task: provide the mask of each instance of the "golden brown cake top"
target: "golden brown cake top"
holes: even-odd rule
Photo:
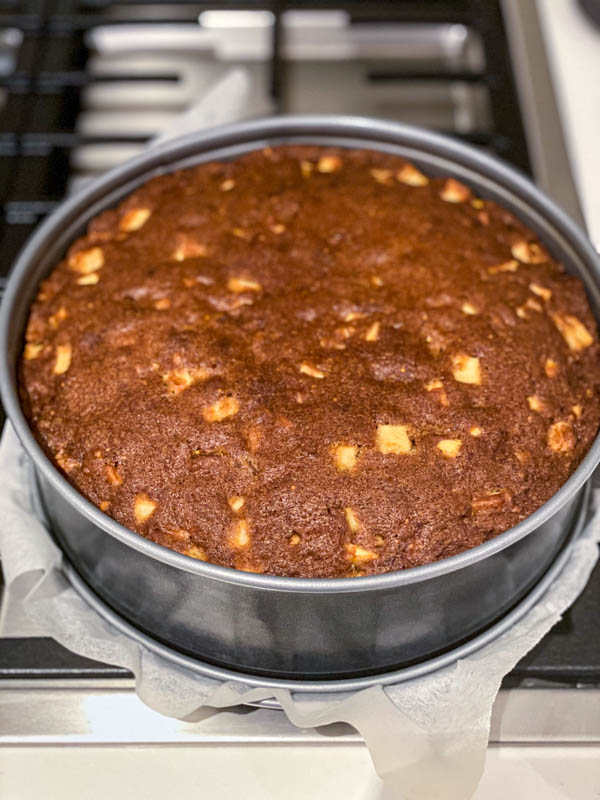
[[[588,449],[598,428],[600,360],[595,323],[579,279],[566,275],[530,232],[509,213],[451,178],[428,178],[411,165],[390,154],[302,146],[257,151],[233,162],[208,164],[151,180],[116,208],[100,215],[42,285],[32,309],[21,368],[22,402],[38,440],[77,489],[109,515],[149,539],[196,558],[248,570],[291,576],[345,576],[384,572],[423,564],[480,544],[531,514],[563,484]]]

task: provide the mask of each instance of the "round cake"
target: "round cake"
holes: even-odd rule
[[[560,488],[587,452],[599,426],[600,355],[595,322],[579,279],[569,276],[512,214],[452,178],[428,176],[396,156],[378,152],[304,146],[285,146],[251,153],[233,162],[209,163],[150,180],[119,205],[99,215],[42,284],[32,306],[20,368],[22,405],[40,445],[76,488],[104,512],[142,536],[191,557],[238,569],[284,576],[339,577],[388,572],[432,562],[483,543],[528,516]]]

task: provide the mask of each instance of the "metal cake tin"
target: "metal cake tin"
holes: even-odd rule
[[[218,668],[280,680],[344,680],[391,672],[431,659],[472,639],[510,612],[541,579],[564,546],[576,522],[584,488],[600,458],[599,436],[569,480],[534,514],[485,544],[432,564],[381,575],[343,579],[300,579],[248,573],[197,561],[146,540],[111,519],[76,491],[45,455],[29,429],[18,398],[17,369],[29,307],[41,281],[96,214],[113,205],[150,177],[205,161],[236,157],[249,150],[291,142],[384,150],[407,158],[428,174],[451,175],[471,186],[478,195],[495,200],[511,210],[537,234],[552,254],[583,281],[596,319],[600,319],[600,267],[598,257],[582,231],[550,200],[522,175],[485,153],[432,132],[395,123],[355,117],[301,116],[256,120],[190,135],[148,151],[106,174],[61,205],[34,234],[18,258],[4,294],[0,319],[0,389],[4,408],[35,468],[45,508],[58,544],[81,579],[126,622],[170,648]]]
[[[190,671],[204,678],[225,682],[234,681],[253,688],[273,690],[283,689],[304,694],[318,695],[320,699],[331,694],[338,696],[368,688],[374,685],[393,685],[427,675],[465,658],[491,643],[514,626],[540,601],[564,568],[571,554],[571,547],[581,534],[588,515],[591,483],[587,483],[583,492],[575,524],[562,549],[542,578],[526,596],[508,613],[487,629],[459,646],[427,660],[389,672],[373,674],[361,677],[337,680],[277,679],[237,672],[217,667],[182,654],[144,634],[121,618],[100,599],[68,564],[66,574],[75,590],[89,606],[116,630],[172,664]],[[278,701],[265,699],[252,704],[280,708]]]

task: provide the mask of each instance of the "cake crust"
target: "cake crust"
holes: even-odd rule
[[[387,572],[432,562],[483,543],[528,516],[558,490],[583,458],[599,427],[600,352],[595,322],[579,279],[566,274],[537,240],[512,214],[451,178],[427,176],[400,158],[379,152],[303,146],[285,146],[251,153],[235,161],[210,163],[150,180],[116,208],[101,213],[42,284],[31,311],[20,369],[21,401],[35,436],[51,459],[81,493],[117,521],[153,541],[198,559],[245,570],[297,577],[339,577]]]

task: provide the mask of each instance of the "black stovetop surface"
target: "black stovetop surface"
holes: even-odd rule
[[[274,14],[271,60],[267,74],[270,94],[277,109],[286,110],[286,71],[290,68],[282,54],[281,14],[287,9],[345,9],[353,21],[366,25],[387,21],[401,23],[458,23],[474,30],[482,42],[486,66],[469,71],[441,71],[437,66],[399,75],[397,64],[368,75],[370,81],[442,82],[455,81],[484,89],[489,100],[491,124],[487,130],[446,131],[497,153],[527,173],[531,168],[500,3],[496,0],[356,0],[352,2],[284,2],[277,0],[205,3],[183,0],[170,4],[153,0],[0,0],[0,291],[17,252],[41,220],[55,208],[67,191],[73,149],[89,144],[143,143],[145,137],[82,133],[76,125],[89,86],[121,80],[137,81],[140,75],[122,73],[91,76],[85,68],[90,55],[88,33],[100,24],[151,23],[164,26],[174,21],[195,26],[200,12],[206,9],[268,9]],[[594,571],[587,588],[557,626],[517,666],[505,680],[506,685],[545,681],[567,685],[600,684],[600,564]],[[127,671],[76,656],[49,638],[0,638],[0,678],[123,678]],[[169,82],[174,77],[161,74],[153,79]]]
[[[511,66],[504,24],[498,0],[345,0],[319,0],[315,2],[275,0],[218,0],[214,2],[143,0],[0,0],[0,117],[0,290],[19,250],[41,220],[57,206],[68,189],[74,152],[89,145],[142,145],[147,138],[142,134],[81,130],[76,121],[85,108],[90,91],[124,81],[141,84],[145,79],[168,86],[177,84],[177,75],[156,71],[156,75],[142,75],[125,67],[92,73],[85,68],[90,57],[90,32],[99,27],[150,24],[159,28],[176,22],[178,26],[198,27],[199,14],[205,9],[270,9],[274,19],[271,54],[265,78],[276,111],[288,112],[289,74],[294,67],[282,55],[282,14],[287,9],[344,9],[354,22],[366,26],[383,22],[394,23],[461,24],[476,32],[485,53],[485,66],[442,68],[436,63],[426,68],[400,69],[394,61],[375,66],[365,64],[361,79],[373,86],[405,85],[479,87],[489,99],[490,124],[463,131],[460,126],[446,132],[495,152],[526,172],[530,164]]]

